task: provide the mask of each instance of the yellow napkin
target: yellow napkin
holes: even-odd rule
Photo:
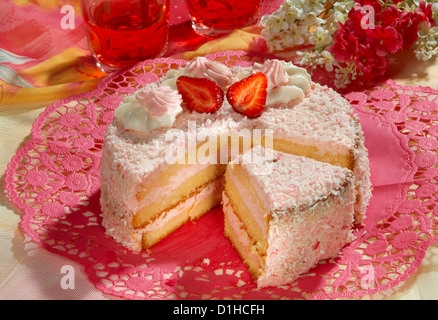
[[[99,70],[92,59],[86,57],[89,53],[74,47],[72,47],[49,59],[27,69],[17,72],[18,76],[25,79],[31,79],[31,87],[22,87],[5,82],[0,80],[0,84],[3,88],[2,104],[10,104],[27,102],[32,101],[36,102],[43,101],[55,101],[74,94],[93,90],[106,74]]]
[[[182,54],[182,58],[188,60],[192,59],[198,56],[202,56],[213,53],[224,51],[233,50],[253,51],[266,52],[267,49],[265,41],[260,35],[261,27],[246,27],[248,28],[234,30],[230,34],[217,39],[214,39],[202,45],[194,51],[189,51]]]
[[[21,103],[29,101],[55,101],[74,94],[83,92],[93,90],[106,74],[99,70],[96,66],[88,50],[84,50],[78,47],[71,47],[45,61],[28,68],[17,72],[17,76],[23,79],[30,79],[31,87],[22,87],[5,82],[0,80],[0,85],[3,89],[2,104],[6,104]],[[258,27],[250,27],[240,30],[236,30],[226,36],[212,40],[202,45],[194,51],[189,51],[174,55],[172,57],[189,60],[199,56],[217,52],[230,50],[259,51],[265,50],[266,46],[264,41],[260,35]]]

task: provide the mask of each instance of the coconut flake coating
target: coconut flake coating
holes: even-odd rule
[[[262,146],[257,146],[240,157],[239,162],[242,163],[242,167],[251,178],[253,183],[258,190],[259,195],[263,198],[270,210],[269,214],[279,217],[284,214],[295,213],[306,210],[320,201],[324,201],[333,196],[339,196],[341,190],[345,189],[345,185],[354,181],[352,172],[348,169],[313,160],[305,157],[286,154],[282,152],[272,151],[269,155]],[[247,156],[252,158],[246,161]]]

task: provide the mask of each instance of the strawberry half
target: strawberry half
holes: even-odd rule
[[[176,82],[178,90],[181,95],[183,100],[185,103],[188,110],[203,113],[212,113],[218,110],[222,106],[224,98],[224,92],[217,82],[206,78],[199,78],[184,76],[180,76]]]
[[[267,95],[267,87],[268,81],[266,75],[261,72],[257,72],[248,77],[241,80],[235,83],[228,88],[226,97],[233,108],[238,112],[250,118],[258,117],[263,111],[265,107]]]

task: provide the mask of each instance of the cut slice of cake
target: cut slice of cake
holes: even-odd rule
[[[355,218],[355,223],[359,224],[364,221],[371,193],[371,189],[368,152],[364,145],[364,135],[358,118],[348,101],[330,88],[315,84],[311,92],[299,103],[290,108],[270,108],[254,121],[257,128],[268,128],[273,131],[272,138],[263,139],[262,145],[266,144],[279,151],[305,157],[350,169],[354,174],[356,191]]]
[[[225,216],[225,235],[229,238],[248,268],[258,287],[277,286],[292,282],[301,274],[315,265],[319,260],[337,256],[341,248],[353,240],[352,227],[354,219],[355,192],[353,174],[351,170],[299,156],[272,150],[271,157],[262,146],[257,146],[230,163],[225,174],[225,187],[223,197],[223,208]]]

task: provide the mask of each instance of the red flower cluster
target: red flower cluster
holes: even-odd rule
[[[432,5],[421,0],[420,5],[415,11],[407,11],[395,5],[405,0],[386,1],[383,5],[380,0],[355,0],[355,7],[348,12],[348,18],[344,24],[339,24],[339,29],[333,34],[333,43],[329,48],[338,64],[342,67],[354,64],[356,72],[355,76],[358,81],[366,83],[386,73],[388,62],[388,55],[396,53],[403,49],[410,48],[417,39],[419,24],[423,22],[431,26],[437,25],[432,16]]]

